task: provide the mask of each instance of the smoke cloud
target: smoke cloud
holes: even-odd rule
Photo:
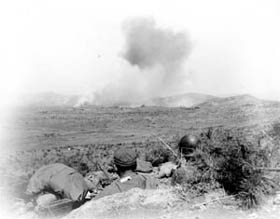
[[[125,38],[125,43],[120,62],[122,66],[122,76],[116,81],[110,84],[94,94],[93,101],[96,104],[102,104],[109,105],[121,103],[139,103],[152,98],[160,96],[166,96],[180,92],[185,80],[186,75],[183,69],[184,64],[191,51],[191,43],[188,35],[184,32],[175,32],[171,30],[158,27],[153,19],[149,18],[136,18],[124,22],[123,27],[123,31]]]
[[[124,24],[124,31],[126,38],[126,50],[123,56],[130,64],[135,65],[144,70],[148,68],[154,67],[158,65],[162,67],[166,74],[175,74],[181,67],[183,61],[190,54],[191,45],[186,34],[182,32],[178,33],[173,32],[167,29],[161,29],[157,27],[153,19],[142,19],[138,18]]]

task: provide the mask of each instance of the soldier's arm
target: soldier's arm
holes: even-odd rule
[[[103,190],[98,194],[94,197],[94,200],[96,200],[103,197],[111,195],[117,193],[121,192],[120,191],[117,185],[116,186],[116,182],[114,183],[113,183],[110,185],[104,188],[104,190]]]

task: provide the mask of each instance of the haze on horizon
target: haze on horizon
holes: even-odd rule
[[[110,1],[36,0],[8,1],[0,3],[0,22],[1,28],[0,43],[1,77],[0,92],[1,104],[12,104],[24,94],[36,94],[42,92],[53,92],[65,94],[78,94],[99,102],[110,101],[159,96],[168,96],[181,93],[195,92],[221,96],[243,94],[250,94],[260,98],[280,100],[280,28],[280,5],[277,0],[265,1],[224,1],[220,0],[206,1],[199,0],[181,1],[143,1],[135,2],[126,0]],[[150,58],[136,60],[135,57],[145,57],[145,55]],[[160,53],[153,53],[154,49]]]

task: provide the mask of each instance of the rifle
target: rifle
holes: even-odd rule
[[[154,134],[153,134],[168,150],[172,152],[176,159],[177,168],[179,168],[182,164],[183,163],[185,162],[184,159],[182,159],[183,156],[182,155],[180,156],[170,147],[172,146],[170,146],[161,138]]]
[[[176,152],[171,148],[172,147],[168,145],[163,139],[156,135],[157,134],[152,133],[152,135],[158,139],[162,144],[163,142],[163,144],[167,149],[171,151],[176,158],[178,158],[178,156]]]
[[[280,168],[273,168],[259,167],[254,167],[255,170],[260,170],[272,172],[280,172]]]
[[[178,158],[178,156],[176,152],[163,140],[159,137],[157,136],[155,136],[159,141],[163,143],[163,145],[164,145],[173,153],[176,158]]]
[[[271,167],[264,167],[254,166],[247,162],[245,163],[254,170],[266,171],[271,172],[280,172],[280,168],[277,168],[273,167],[275,168]]]

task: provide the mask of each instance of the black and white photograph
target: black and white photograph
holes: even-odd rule
[[[0,2],[0,218],[7,219],[263,219],[280,219],[280,1],[276,0],[115,0],[9,0]]]

